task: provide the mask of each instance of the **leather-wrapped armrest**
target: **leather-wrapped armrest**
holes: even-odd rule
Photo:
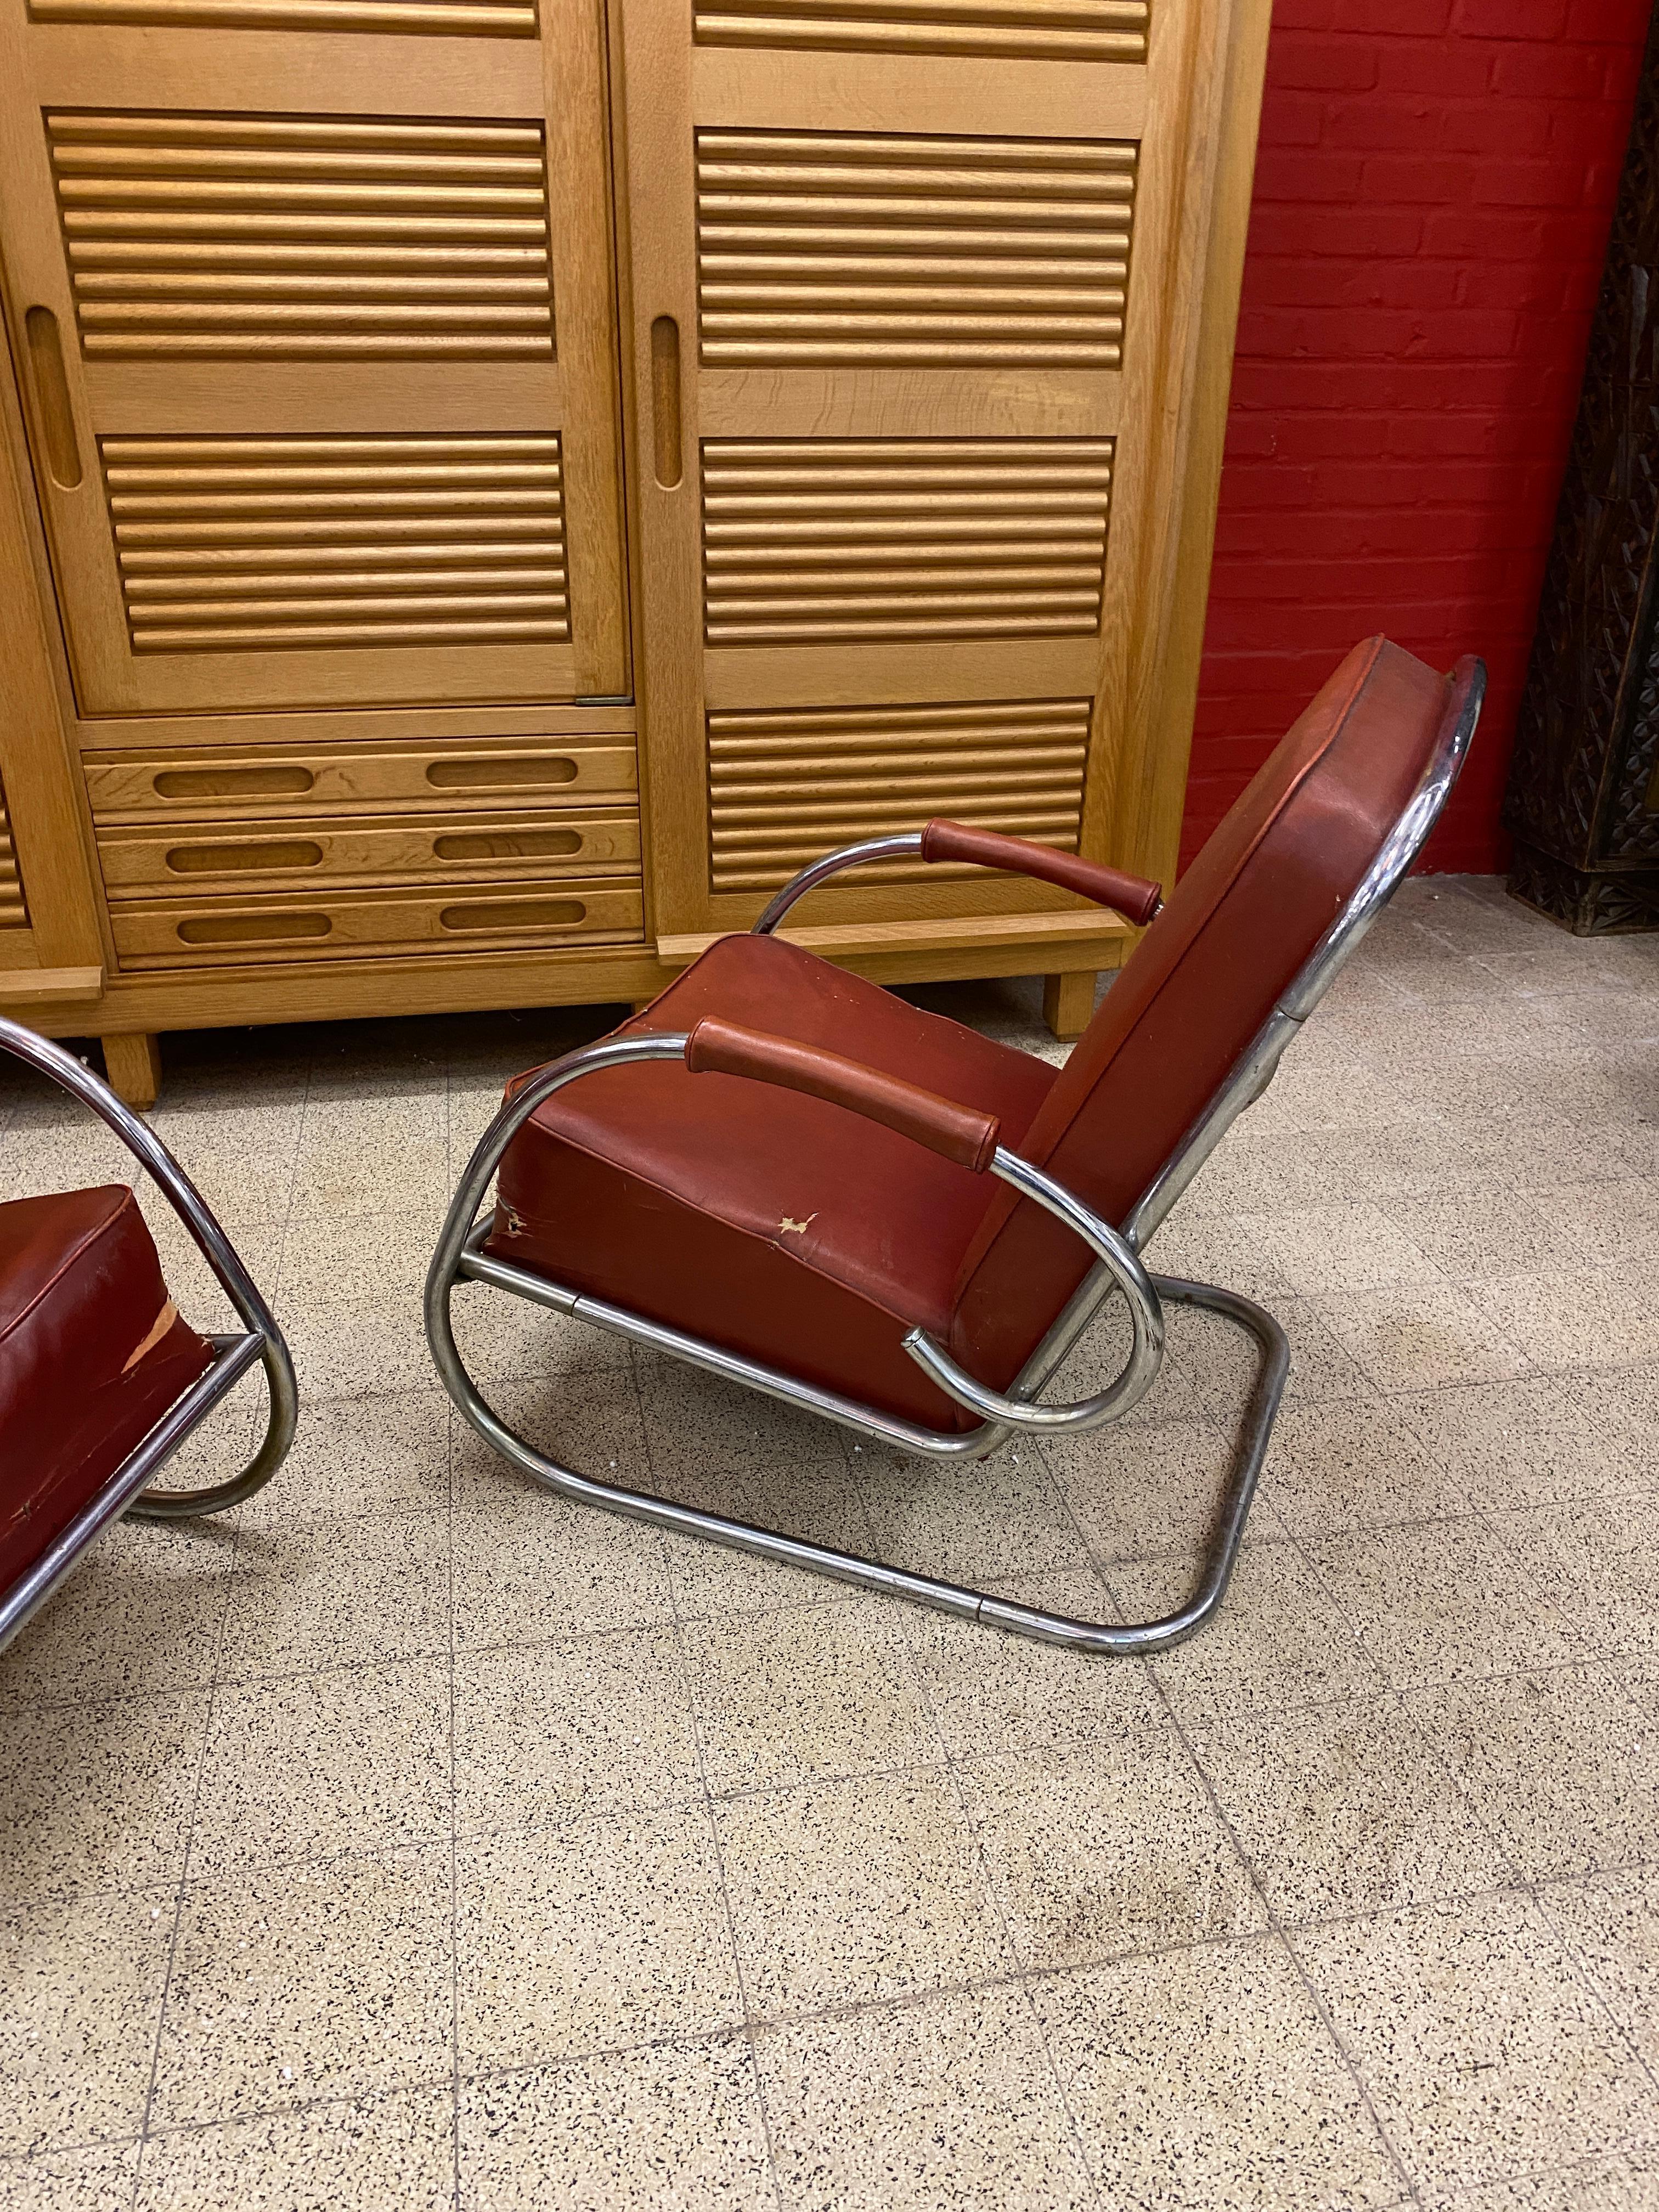
[[[893,1076],[810,1044],[751,1030],[713,1016],[704,1016],[686,1038],[685,1065],[691,1073],[715,1072],[744,1077],[824,1099],[890,1128],[975,1173],[986,1171],[996,1151],[1000,1130],[998,1117],[962,1105]]]
[[[951,861],[979,866],[1045,880],[1119,913],[1138,926],[1150,922],[1162,905],[1162,890],[1159,884],[1030,841],[938,818],[929,821],[921,834],[921,858],[927,862]]]

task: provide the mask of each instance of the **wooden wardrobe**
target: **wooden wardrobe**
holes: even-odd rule
[[[647,997],[811,855],[942,813],[1166,876],[1179,830],[1266,36],[1267,0],[0,0],[0,254],[10,370],[0,382],[0,1009],[50,1032],[99,1035],[120,1088],[154,1096],[157,1034],[174,1027]],[[1115,918],[1030,882],[917,866],[854,874],[805,904],[790,933],[883,981],[1042,973],[1054,1025],[1073,1032],[1128,933]]]

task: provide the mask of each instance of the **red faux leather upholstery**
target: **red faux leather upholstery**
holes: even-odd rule
[[[1087,1251],[1042,1208],[838,1106],[760,1083],[663,1062],[586,1076],[543,1104],[503,1157],[490,1250],[582,1291],[941,1430],[975,1425],[902,1352],[902,1336],[916,1322],[948,1342],[962,1365],[994,1388],[1006,1388],[1087,1270]],[[1443,678],[1380,638],[1355,648],[1282,742],[1168,899],[1060,1073],[908,1006],[775,938],[720,939],[624,1030],[690,1031],[706,1013],[834,1052],[999,1119],[1002,1144],[1048,1170],[1109,1220],[1120,1224],[1194,1123],[1362,878],[1432,759],[1447,696]]]
[[[131,1189],[106,1187],[0,1203],[0,1585],[8,1584],[34,1561],[212,1360],[212,1347],[173,1312],[153,1242]]]

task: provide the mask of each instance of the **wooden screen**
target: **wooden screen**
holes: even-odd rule
[[[627,690],[608,207],[599,9],[584,0],[3,0],[0,222],[35,464],[82,714],[616,696]]]
[[[1171,547],[1205,258],[1214,99],[1228,28],[1220,0],[1082,0],[1063,8],[944,0],[917,6],[823,0],[628,0],[623,22],[640,413],[649,427],[640,490],[647,618],[642,705],[654,815],[658,927],[665,933],[738,925],[807,856],[940,812],[1123,862],[1146,859],[1127,794],[1144,775],[1160,640],[1173,588]],[[903,868],[829,893],[860,920],[1018,909],[1064,902],[1032,885],[983,878],[941,882]]]

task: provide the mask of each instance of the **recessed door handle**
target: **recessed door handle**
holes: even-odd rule
[[[677,488],[683,478],[679,328],[674,318],[661,315],[653,320],[651,331],[651,362],[654,473],[658,485],[665,489]]]
[[[65,489],[76,488],[82,481],[82,469],[64,365],[58,319],[50,308],[38,305],[27,309],[25,319],[27,348],[48,469],[55,483]]]

